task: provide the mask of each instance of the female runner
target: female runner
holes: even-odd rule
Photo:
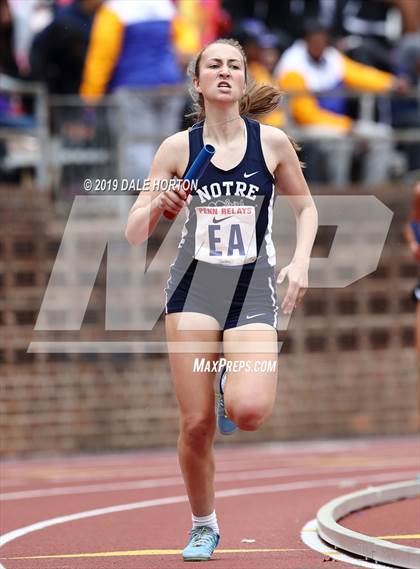
[[[170,192],[141,192],[129,213],[125,238],[134,246],[151,236],[164,210],[176,214],[186,207],[186,218],[175,262],[171,265],[170,276],[166,289],[166,335],[169,343],[184,342],[199,346],[194,353],[169,352],[172,380],[180,411],[179,460],[192,512],[192,528],[183,555],[184,561],[209,560],[220,539],[220,534],[214,504],[214,466],[213,443],[216,429],[214,384],[215,374],[212,366],[194,368],[197,361],[218,362],[220,355],[218,347],[221,341],[227,365],[220,376],[220,401],[218,407],[218,425],[221,433],[228,434],[237,428],[252,431],[258,429],[271,413],[275,402],[277,379],[277,307],[275,279],[275,253],[271,236],[275,190],[289,197],[297,222],[297,242],[292,262],[280,271],[277,283],[288,277],[288,290],[280,308],[288,315],[300,302],[307,288],[309,259],[317,229],[317,211],[302,173],[295,149],[283,131],[248,118],[272,111],[278,104],[280,92],[272,86],[250,87],[245,56],[241,46],[234,40],[218,40],[202,49],[194,62],[192,76],[198,122],[188,131],[179,132],[163,141],[155,156],[149,175],[152,187],[157,180],[181,179],[204,144],[212,144],[216,151],[211,163],[188,198],[181,186]]]

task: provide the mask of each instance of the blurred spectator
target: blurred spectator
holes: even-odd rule
[[[83,68],[93,20],[96,11],[104,0],[74,0],[72,3],[58,10],[52,22],[34,37],[30,55],[30,64],[32,77],[45,82],[50,93],[57,94],[75,94],[79,92]]]
[[[192,3],[191,0],[176,0],[177,14],[173,23],[173,32],[174,42],[177,48],[178,60],[185,73],[189,63],[194,56],[206,45],[223,36],[230,33],[231,22],[228,14],[222,9],[220,0],[196,0]],[[190,127],[193,123],[192,117],[190,116],[193,111],[191,96],[186,95],[180,119],[178,129],[184,130]]]
[[[254,19],[249,19],[240,23],[240,27],[236,31],[234,30],[232,35],[243,47],[247,60],[250,77],[258,84],[275,84],[274,78],[263,62],[263,52],[266,46],[276,46],[276,39],[269,34],[262,22]],[[267,115],[259,117],[258,119],[261,123],[277,127],[282,127],[285,123],[283,112],[279,109],[277,109]]]
[[[393,0],[395,6],[399,9],[401,13],[402,23],[402,35],[417,33],[419,32],[420,24],[420,10],[418,2],[411,0]]]
[[[266,13],[266,8],[267,2],[258,0],[242,0],[240,3],[235,0],[222,0],[222,6],[230,15],[235,23],[248,18],[256,18],[262,20],[264,20]]]
[[[268,33],[263,35],[260,39],[261,55],[261,61],[264,66],[269,72],[273,77],[274,70],[278,62],[283,51],[281,42],[276,34],[272,33]]]
[[[418,0],[252,0],[239,1],[233,0],[223,0],[223,6],[230,14],[235,24],[244,19],[251,18],[260,19],[272,33],[276,34],[283,50],[289,47],[297,39],[303,35],[305,21],[316,19],[326,27],[334,38],[343,38],[340,42],[340,50],[345,51],[352,59],[390,72],[390,52],[393,45],[402,33],[414,32],[418,30],[420,14],[418,8]]]
[[[268,28],[274,32],[277,27],[285,34],[288,34],[290,39],[288,47],[294,41],[302,36],[304,32],[304,27],[306,20],[317,20],[326,28],[331,29],[336,16],[336,0],[289,0],[278,2],[271,0],[267,2],[267,12],[265,20]]]
[[[412,257],[416,261],[418,270],[418,282],[413,292],[413,298],[416,304],[416,342],[417,354],[420,362],[420,182],[417,182],[414,187],[413,192],[413,197],[412,206],[409,218],[404,227],[403,232]]]
[[[140,88],[179,84],[183,79],[176,59],[171,34],[171,28],[175,15],[175,11],[170,0],[163,0],[157,3],[150,0],[106,0],[96,14],[85,65],[81,93],[86,98],[95,99],[124,87]]]
[[[20,76],[13,49],[14,28],[14,24],[8,2],[7,0],[0,0],[0,73],[18,79]],[[25,113],[21,96],[18,94],[0,94],[0,127],[5,128],[18,128],[22,129],[31,128],[35,125],[33,118]],[[0,157],[5,155],[6,151],[6,147],[3,141],[0,145]]]
[[[35,119],[26,112],[23,99],[19,92],[5,91],[0,93],[0,128],[4,133],[0,138],[0,180],[19,181],[18,172],[7,165],[7,156],[13,152],[11,148],[11,139],[13,139],[15,148],[21,149],[27,145],[34,142],[33,138],[26,136],[27,132],[35,127]],[[14,89],[15,79],[21,79],[14,53],[14,24],[8,0],[0,0],[0,74],[5,84],[10,83]],[[22,134],[26,135],[15,137]]]
[[[172,37],[173,25],[176,14],[174,4],[169,0],[161,0],[157,2],[150,0],[106,0],[96,13],[86,59],[80,93],[87,101],[94,102],[107,93],[116,93],[120,103],[119,123],[117,127],[123,138],[123,155],[126,160],[122,173],[122,177],[142,178],[146,177],[156,148],[152,138],[158,139],[175,132],[183,100],[183,96],[166,93],[165,97],[159,97],[153,90],[157,88],[164,87],[179,86],[184,78],[177,60]],[[137,90],[146,90],[150,93],[139,94]]]
[[[204,46],[229,33],[231,26],[229,15],[222,9],[220,0],[196,0],[192,3],[191,0],[176,0],[177,14],[173,24],[174,40],[183,68],[186,69],[191,58],[201,50]]]
[[[66,7],[72,4],[74,0],[55,0],[55,7],[58,8]]]
[[[0,72],[10,76],[17,77],[19,76],[18,69],[14,54],[13,43],[14,32],[11,11],[7,0],[0,0]]]
[[[53,17],[53,3],[49,0],[9,0],[10,7],[14,23],[15,34],[14,41],[14,50],[20,73],[23,75],[29,74],[29,53],[32,42],[33,36],[40,31],[50,23]]]
[[[408,78],[413,88],[417,88],[417,97],[398,98],[392,101],[392,123],[395,128],[411,131],[420,129],[420,105],[419,101],[420,87],[420,32],[414,33],[406,34],[401,40],[394,53],[394,70],[397,75]],[[400,143],[400,148],[406,153],[409,170],[420,170],[420,142],[418,139],[413,141]]]
[[[363,64],[373,66],[386,71],[391,71],[391,49],[402,33],[418,32],[419,19],[418,2],[413,0],[338,0],[335,22],[338,36],[342,37],[339,46],[348,56]]]
[[[336,0],[248,0],[239,2],[236,0],[224,0],[223,5],[230,14],[236,24],[241,21],[247,19],[257,19],[264,23],[271,33],[276,34],[279,44],[279,46],[282,51],[290,46],[295,39],[302,36],[304,21],[309,18],[321,21],[326,27],[330,27],[335,19],[336,4]]]
[[[14,58],[13,49],[13,28],[11,15],[7,0],[0,0],[0,73],[15,76],[17,75],[17,66]],[[2,126],[2,119],[8,114],[9,104],[9,99],[0,93],[0,126]],[[4,141],[0,139],[0,173],[1,171],[1,164],[7,152],[6,145]]]
[[[362,140],[369,141],[363,173],[363,181],[368,184],[380,183],[386,179],[390,160],[391,148],[390,128],[386,125],[370,122],[354,122],[346,113],[346,101],[344,96],[327,93],[344,86],[378,92],[388,92],[392,89],[406,90],[407,86],[405,81],[392,75],[355,62],[340,53],[337,49],[328,46],[329,42],[328,32],[322,24],[316,21],[306,21],[305,39],[296,41],[283,55],[276,69],[276,73],[280,86],[287,91],[300,91],[301,93],[290,98],[290,107],[294,121],[304,129],[304,133],[322,139],[317,146],[326,159],[329,179],[339,186],[350,182],[350,170],[354,144],[352,138],[345,135],[352,133]],[[307,175],[316,177],[317,164],[312,168],[309,160]]]

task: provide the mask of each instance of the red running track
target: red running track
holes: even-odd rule
[[[353,513],[340,521],[340,524],[347,528],[369,536],[373,526],[375,528],[376,536],[398,544],[411,547],[420,548],[420,497],[417,497],[377,506]]]
[[[0,551],[0,564],[7,569],[169,569],[187,567],[180,556],[191,526],[190,512],[174,449],[108,455],[5,461],[1,472],[1,532],[5,543]],[[216,508],[222,539],[211,562],[221,569],[325,569],[328,556],[308,548],[300,538],[302,527],[315,517],[319,507],[335,497],[368,487],[415,478],[420,468],[418,440],[413,438],[263,444],[249,446],[216,447]],[[381,536],[384,529],[372,515],[363,525],[363,530],[373,536]],[[399,535],[405,531],[405,509],[395,508],[393,530]],[[331,566],[338,569],[352,566],[347,563],[334,561]]]

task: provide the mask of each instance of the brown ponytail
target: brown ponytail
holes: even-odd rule
[[[254,80],[249,80],[248,89],[240,101],[239,110],[240,114],[253,118],[256,118],[260,116],[271,112],[278,107],[283,94],[278,89],[273,86],[264,84],[262,85],[257,85]]]

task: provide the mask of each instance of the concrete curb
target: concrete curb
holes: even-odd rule
[[[337,521],[352,512],[371,506],[380,505],[405,498],[414,497],[420,494],[420,481],[414,480],[390,484],[379,487],[373,487],[337,498],[329,502],[319,509],[317,516],[318,532],[321,538],[333,546],[348,552],[356,554],[375,561],[389,564],[406,569],[420,569],[420,549],[401,545],[362,534],[348,529],[338,524]]]

